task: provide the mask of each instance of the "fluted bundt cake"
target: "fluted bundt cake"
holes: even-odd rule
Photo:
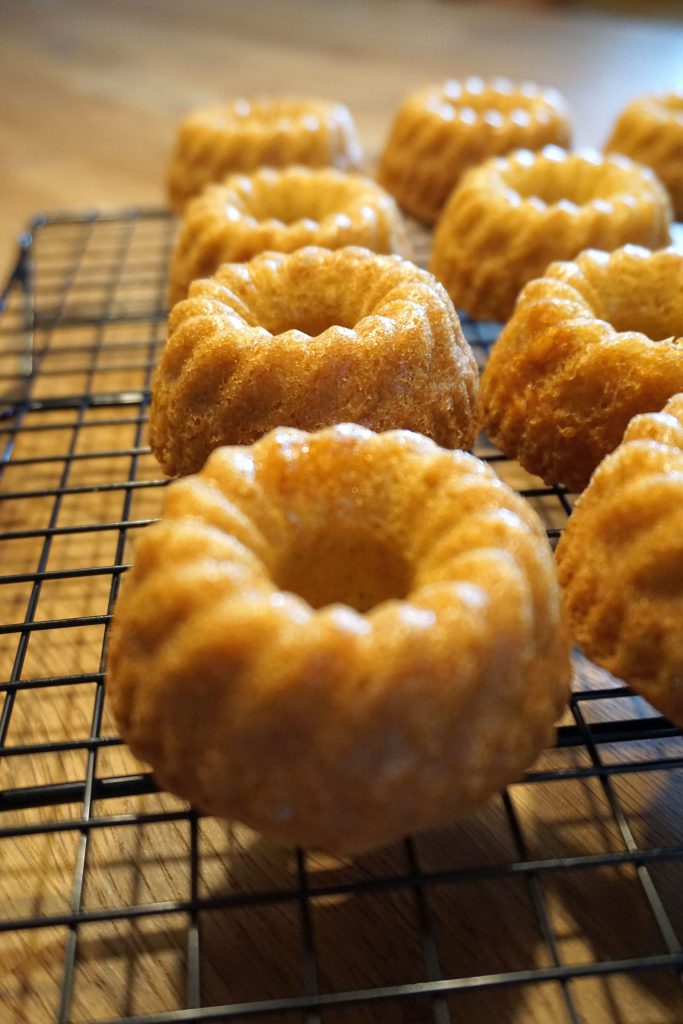
[[[661,412],[636,416],[629,424],[621,444],[598,467],[572,515],[555,554],[568,620],[578,643],[590,658],[630,684],[677,724],[683,726],[683,490],[683,394],[677,394]]]
[[[671,210],[668,196],[651,171],[621,156],[604,157],[590,153],[568,153],[552,145],[537,153],[519,151],[505,158],[495,158],[469,171],[451,197],[437,225],[430,268],[447,289],[456,306],[476,318],[505,321],[511,313],[519,291],[531,279],[541,276],[551,261],[572,259],[589,246],[610,251],[629,242],[653,248],[668,245]]]
[[[230,104],[196,111],[187,116],[180,126],[169,170],[168,187],[170,202],[174,209],[181,210],[189,198],[198,193],[209,183],[221,180],[229,173],[251,171],[261,166],[280,167],[295,164],[317,167],[332,166],[344,170],[360,167],[362,154],[354,123],[349,111],[343,104],[314,100],[279,99],[254,101],[240,99]]]
[[[213,453],[199,475],[170,484],[162,521],[146,529],[138,541],[134,568],[124,582],[111,629],[107,686],[121,733],[136,755],[150,762],[160,783],[207,812],[243,821],[271,838],[344,854],[395,840],[410,831],[436,826],[476,806],[520,774],[549,740],[568,693],[570,666],[550,548],[534,511],[484,464],[469,454],[442,450],[423,436],[401,431],[378,434],[348,423],[312,434],[278,428],[250,447],[223,448]]]
[[[633,245],[611,253],[586,250],[574,262],[556,263],[523,290],[512,317],[493,348],[482,379],[482,398],[486,433],[499,448],[550,484],[562,483],[575,490],[583,489],[600,460],[618,445],[631,418],[638,413],[659,410],[673,394],[683,390],[683,256],[671,249],[652,252]]]
[[[192,281],[212,274],[221,263],[245,261],[266,250],[289,252],[307,245],[316,245],[332,249],[358,244],[379,253],[402,253],[406,247],[401,215],[393,199],[374,181],[364,176],[327,169],[314,169],[296,166],[282,169],[263,168],[250,175],[232,175],[224,183],[208,186],[187,205],[171,261],[170,278],[170,305],[184,298]]]
[[[477,77],[470,77],[461,82],[451,80],[410,95],[397,113],[379,162],[378,179],[393,194],[406,211],[429,223],[435,221],[453,188],[468,168],[491,156],[505,154],[519,148],[538,149],[549,143],[568,145],[570,137],[566,104],[557,91],[526,82],[518,84],[500,77],[485,81]]]
[[[646,96],[634,100],[626,106],[617,119],[605,149],[607,153],[616,152],[621,153],[653,169],[670,194],[675,214],[679,219],[683,218],[683,91],[659,96]]]
[[[470,447],[476,438],[478,379],[476,364],[447,293],[430,274],[398,256],[378,255],[354,246],[333,251],[308,246],[291,254],[265,253],[244,264],[224,264],[213,278],[193,282],[189,298],[174,306],[169,319],[169,336],[155,375],[150,416],[150,443],[165,472],[173,475],[197,471],[214,448],[224,444],[249,444],[278,425],[313,430],[338,422],[353,421],[378,430],[404,428],[424,433],[446,447]]]

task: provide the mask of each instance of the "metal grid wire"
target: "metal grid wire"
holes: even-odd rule
[[[275,853],[246,831],[203,818],[169,795],[156,793],[153,777],[123,748],[107,712],[104,685],[106,630],[136,534],[157,516],[164,480],[149,453],[144,435],[151,375],[164,339],[166,271],[174,224],[163,210],[42,217],[33,222],[4,295],[0,325],[0,694],[0,861],[7,869],[0,890],[0,1000],[10,1020],[172,1022],[265,1019],[287,1021],[570,1021],[682,1021],[683,830],[676,822],[683,753],[680,733],[617,681],[577,657],[575,692],[555,748],[477,817],[347,864],[301,851]],[[556,539],[571,508],[571,495],[530,478],[482,439],[476,451],[533,504]],[[465,331],[482,366],[497,327],[464,321]],[[414,232],[420,257],[427,242]]]

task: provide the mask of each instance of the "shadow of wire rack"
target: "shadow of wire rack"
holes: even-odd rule
[[[244,828],[204,818],[155,788],[152,776],[120,743],[106,705],[104,681],[106,629],[136,535],[158,515],[165,482],[146,446],[145,429],[151,375],[164,339],[166,274],[174,223],[163,210],[41,217],[33,222],[4,295],[0,327],[0,693],[0,1018],[5,1022],[188,1022],[262,1019],[291,1022],[421,1022],[681,1024],[683,952],[683,743],[679,732],[616,680],[577,657],[574,696],[556,743],[520,781],[469,819],[349,862],[311,853],[275,849]],[[534,505],[555,539],[571,509],[570,495],[532,479],[481,439],[477,452]],[[497,330],[464,320],[465,330],[482,365]]]

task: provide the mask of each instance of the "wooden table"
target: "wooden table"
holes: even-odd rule
[[[0,1022],[102,1021],[181,1008],[199,996],[209,1005],[485,977],[490,985],[452,986],[436,1004],[418,994],[385,1000],[266,1016],[275,1021],[374,1022],[481,1021],[487,1024],[544,1024],[574,1020],[590,1024],[682,1024],[683,994],[671,969],[581,977],[582,965],[673,954],[683,931],[683,868],[671,851],[683,844],[680,737],[602,745],[598,755],[583,743],[544,754],[534,776],[463,823],[349,863],[277,850],[243,828],[191,817],[178,799],[127,787],[123,796],[109,797],[106,780],[145,771],[115,740],[115,728],[101,696],[101,651],[105,620],[118,575],[111,566],[130,560],[135,525],[125,535],[118,523],[142,523],[158,514],[163,482],[145,444],[141,397],[164,336],[163,317],[127,315],[154,293],[163,306],[163,280],[154,278],[173,235],[170,220],[47,228],[37,234],[37,344],[48,352],[25,419],[0,421],[0,446],[9,459],[0,485],[0,548],[0,573],[16,577],[0,589],[0,623],[71,619],[70,628],[0,632],[0,682],[6,695],[0,733],[8,748],[28,746],[33,753],[0,755],[0,791],[41,785],[73,786],[72,800],[48,806],[3,809],[0,829],[25,828],[23,836],[0,835],[0,923],[22,919],[25,929],[0,931]],[[377,153],[393,111],[407,91],[448,76],[502,73],[556,85],[572,103],[577,143],[600,145],[617,110],[634,94],[683,86],[683,27],[678,23],[616,19],[567,7],[440,3],[421,0],[277,3],[86,2],[40,3],[4,3],[0,46],[3,106],[1,123],[0,264],[13,262],[12,238],[35,211],[163,203],[162,180],[175,126],[187,109],[233,95],[284,92],[340,98],[351,107],[368,151]],[[61,284],[45,270],[67,241],[73,256],[75,318],[54,306]],[[585,700],[579,705],[588,722],[652,714],[617,690],[614,699]],[[130,406],[65,401],[84,392],[127,391]],[[557,498],[533,499],[549,526],[562,524]],[[584,665],[582,687],[613,687],[604,674]],[[81,316],[90,300],[108,317],[127,309],[113,324]],[[536,484],[510,463],[500,470],[517,487]],[[490,980],[500,972],[520,972],[503,988]],[[65,968],[73,984],[60,1018]],[[9,313],[21,319],[22,297],[16,293]],[[120,278],[111,288],[112,259]]]
[[[177,121],[191,108],[237,95],[286,91],[341,99],[353,109],[366,147],[376,151],[384,137],[392,113],[408,90],[449,76],[505,74],[556,85],[572,103],[577,144],[600,146],[617,111],[634,94],[683,86],[683,25],[679,22],[636,21],[576,12],[570,5],[526,7],[513,4],[434,2],[430,0],[345,0],[341,2],[259,0],[252,4],[163,0],[105,2],[18,0],[3,4],[0,43],[3,110],[0,120],[0,149],[3,180],[0,195],[0,266],[10,259],[12,238],[36,210],[163,201],[162,180]]]

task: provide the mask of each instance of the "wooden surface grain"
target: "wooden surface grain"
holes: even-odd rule
[[[441,2],[434,0],[297,0],[259,0],[253,3],[170,0],[90,0],[6,0],[0,6],[0,164],[4,176],[0,193],[0,266],[8,265],[14,236],[36,210],[164,201],[162,180],[176,125],[183,114],[194,107],[236,96],[280,92],[338,98],[351,106],[366,146],[375,151],[385,135],[391,115],[407,92],[428,82],[470,74],[504,74],[556,85],[571,101],[577,144],[601,146],[618,109],[634,94],[683,86],[683,22],[633,19],[574,9],[573,4],[543,5]]]
[[[599,773],[585,745],[547,752],[534,768],[546,776],[519,783],[466,822],[348,863],[311,854],[305,863],[241,828],[202,818],[195,827],[179,801],[165,794],[95,799],[89,812],[103,822],[88,834],[69,825],[84,814],[83,790],[73,802],[1,814],[0,829],[61,822],[54,832],[0,838],[0,1023],[100,1021],[183,1008],[191,991],[196,936],[200,943],[203,1005],[345,991],[665,955],[683,938],[683,868],[674,853],[683,845],[682,741],[676,738],[604,746]],[[1,116],[0,265],[12,262],[12,237],[36,210],[163,202],[162,178],[176,123],[189,108],[237,95],[285,92],[338,98],[351,107],[368,151],[377,152],[396,106],[408,90],[448,76],[501,73],[556,85],[571,103],[577,143],[600,146],[617,111],[634,94],[683,86],[683,28],[680,23],[614,18],[566,6],[371,0],[234,3],[26,1],[1,3],[0,74],[4,109]],[[114,575],[68,576],[74,567],[106,568],[132,557],[135,528],[123,544],[116,523],[156,517],[163,489],[134,404],[125,414],[105,407],[28,413],[13,448],[6,432],[0,441],[8,456],[0,488],[0,532],[25,532],[0,544],[0,571],[17,579],[0,589],[0,623],[21,623],[33,595],[37,621],[106,614]],[[99,620],[72,628],[0,633],[0,683],[19,677],[24,685],[5,697],[6,748],[34,745],[34,754],[0,757],[0,790],[88,779],[90,734],[102,738],[94,766],[99,779],[145,770],[118,744],[108,708],[97,705],[104,625]],[[337,1022],[483,1021],[487,1024],[610,1024],[682,1024],[683,994],[675,971],[652,970],[492,988],[472,988],[444,995],[434,1006],[421,997],[323,1009],[322,1015],[276,1014],[265,1019]],[[163,338],[163,322],[93,322],[38,329],[35,342],[47,350],[34,398],[146,387]],[[95,295],[105,313],[164,288],[149,277],[170,242],[172,224],[137,224],[132,240],[116,223],[88,241],[77,227],[69,243],[87,268],[68,294],[75,311]],[[654,714],[638,700],[618,696],[581,703],[587,721]],[[120,253],[116,291],[90,277],[110,254]],[[38,302],[48,311],[60,289],[47,273],[38,279]],[[536,498],[535,505],[550,527],[563,522],[556,499]],[[617,685],[585,664],[576,685],[592,688]],[[37,917],[53,922],[47,927],[2,931],[3,923]],[[556,867],[535,872],[501,870],[507,864],[555,860]],[[517,487],[536,483],[511,464],[501,464],[501,474]],[[114,815],[161,814],[163,821],[114,825]],[[648,866],[618,858],[635,847],[652,852]],[[38,265],[50,265],[50,233],[38,238]],[[68,1007],[59,1008],[73,952],[74,976]],[[30,684],[54,676],[74,676],[74,683],[50,688]],[[193,897],[213,901],[194,917],[184,906]],[[67,924],[75,900],[83,918],[76,929]],[[664,908],[669,931],[656,922],[656,907]],[[415,865],[428,877],[423,888],[415,886]],[[37,569],[56,574],[35,586]],[[42,487],[44,497],[21,498]],[[124,487],[132,472],[139,487]]]

